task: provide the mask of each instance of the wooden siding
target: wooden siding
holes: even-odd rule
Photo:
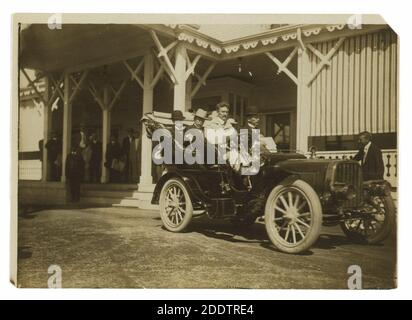
[[[330,65],[323,68],[316,78],[310,85],[310,94],[308,98],[310,102],[310,136],[346,135],[355,134],[365,130],[375,133],[397,132],[397,70],[398,66],[397,37],[390,29],[381,32],[352,37],[346,39],[330,61]],[[315,48],[325,55],[331,50],[337,40],[312,44]],[[311,73],[315,70],[320,61],[313,53],[309,52]]]

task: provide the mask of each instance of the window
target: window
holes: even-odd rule
[[[237,94],[229,93],[229,101],[231,116],[232,117],[237,121],[240,126],[243,126],[245,123],[245,111],[248,105],[248,98],[242,96]]]
[[[273,138],[277,146],[277,149],[280,150],[287,151],[291,149],[291,141],[290,137],[291,131],[291,116],[290,112],[284,112],[282,113],[278,113],[271,115],[267,115],[266,120],[267,135]]]
[[[350,150],[354,150],[358,149],[357,135],[342,135],[338,136],[312,136],[308,137],[308,143],[309,147],[314,146],[319,151],[329,151]],[[373,134],[372,139],[375,144],[382,149],[397,149],[397,133],[379,133],[377,134]]]

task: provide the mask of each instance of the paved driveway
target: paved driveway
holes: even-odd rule
[[[396,256],[394,239],[389,239],[381,245],[371,246],[351,244],[337,227],[323,228],[321,237],[310,251],[302,255],[288,255],[276,251],[267,240],[263,224],[257,223],[251,227],[240,229],[227,222],[213,221],[203,218],[194,221],[189,232],[177,234],[164,230],[157,212],[125,208],[88,208],[84,209],[50,209],[19,215],[19,252],[18,285],[22,287],[47,287],[49,265],[58,265],[62,270],[62,287],[75,287],[192,288],[347,288],[348,270],[349,265],[359,265],[362,270],[363,288],[390,288],[394,286]]]

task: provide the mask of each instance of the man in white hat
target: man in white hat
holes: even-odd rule
[[[198,108],[195,113],[194,116],[194,120],[193,125],[187,127],[187,129],[193,129],[191,128],[203,130],[203,126],[205,121],[209,119],[208,118],[207,111],[203,110],[202,108]]]

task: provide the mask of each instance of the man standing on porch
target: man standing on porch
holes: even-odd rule
[[[372,134],[366,131],[359,133],[358,142],[360,146],[358,153],[354,156],[354,160],[361,161],[362,170],[363,174],[363,178],[365,181],[370,180],[379,180],[383,179],[384,171],[384,165],[382,157],[382,153],[380,149],[372,142]]]
[[[138,174],[138,167],[139,149],[140,139],[136,137],[135,129],[131,128],[128,131],[128,136],[123,139],[122,147],[125,158],[126,164],[124,175],[125,175],[125,182],[132,183],[137,182]]]

